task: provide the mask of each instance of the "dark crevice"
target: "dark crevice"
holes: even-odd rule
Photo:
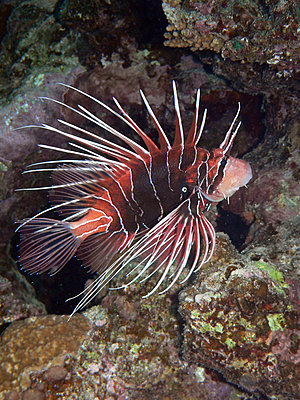
[[[57,21],[65,28],[78,33],[77,46],[77,54],[82,64],[90,68],[94,68],[99,62],[103,55],[110,56],[114,52],[122,53],[122,57],[126,62],[126,54],[134,37],[137,46],[142,49],[162,47],[167,24],[167,20],[163,11],[161,1],[155,0],[149,2],[141,0],[125,0],[121,2],[113,1],[110,3],[93,1],[89,2],[75,3],[68,0],[59,0],[54,11],[54,15]]]
[[[164,41],[164,34],[166,30],[167,20],[162,8],[161,0],[154,0],[149,2],[142,0],[132,0],[128,3],[131,4],[131,9],[134,13],[136,17],[137,25],[138,29],[140,33],[137,38],[138,41],[141,46],[160,44]]]
[[[14,8],[15,7],[11,4],[0,4],[0,52],[2,48],[1,44],[2,40],[7,33],[7,30],[9,17]]]
[[[217,223],[216,230],[222,232],[226,233],[229,237],[232,243],[238,250],[242,250],[247,236],[250,228],[246,223],[242,217],[238,214],[223,209],[221,204],[217,205],[218,212],[218,216],[216,221]]]

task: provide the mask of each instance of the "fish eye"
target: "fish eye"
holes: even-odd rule
[[[184,201],[188,198],[190,194],[187,186],[182,186],[181,190],[181,194],[180,197],[181,201]]]

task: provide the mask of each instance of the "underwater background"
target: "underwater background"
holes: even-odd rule
[[[161,1],[123,0],[1,0],[0,5],[0,349],[0,400],[87,399],[124,399],[295,400],[300,398],[299,301],[300,230],[299,81],[299,9],[295,1],[245,0],[167,0]],[[22,274],[17,263],[19,237],[14,232],[17,221],[47,208],[48,200],[45,192],[15,192],[18,188],[47,185],[50,176],[22,174],[27,164],[62,157],[57,153],[37,148],[38,143],[67,147],[67,140],[41,129],[13,130],[22,126],[45,123],[55,125],[58,118],[68,118],[68,112],[56,104],[43,102],[39,97],[46,96],[75,105],[80,103],[126,134],[127,130],[112,117],[58,83],[70,84],[111,105],[114,95],[134,120],[146,131],[154,131],[139,95],[141,87],[164,129],[171,138],[175,131],[172,80],[176,80],[184,126],[188,128],[193,117],[196,89],[201,88],[201,111],[208,108],[208,118],[200,145],[210,150],[222,141],[240,102],[242,124],[230,154],[250,162],[254,178],[227,202],[223,201],[207,213],[217,232],[217,246],[212,259],[184,286],[174,286],[168,293],[141,299],[141,284],[134,284],[124,291],[104,291],[87,310],[68,319],[78,300],[65,301],[80,292],[93,277],[75,258],[56,276]],[[85,124],[82,120],[72,117],[73,124]]]

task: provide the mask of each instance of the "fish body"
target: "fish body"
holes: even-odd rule
[[[199,130],[197,126],[200,98],[198,89],[194,117],[189,133],[184,135],[175,83],[173,82],[176,118],[175,138],[172,146],[141,91],[141,95],[159,135],[158,147],[136,124],[114,98],[120,114],[78,89],[72,88],[95,101],[129,125],[143,140],[145,148],[111,127],[80,105],[77,109],[66,106],[126,143],[127,147],[123,147],[72,124],[66,121],[58,121],[78,133],[71,133],[46,125],[42,127],[71,139],[73,143],[73,150],[62,150],[80,157],[78,160],[61,160],[61,165],[52,169],[52,162],[38,163],[29,171],[52,170],[53,185],[46,189],[50,189],[50,199],[53,205],[48,210],[57,210],[63,219],[57,220],[42,217],[47,210],[20,222],[21,237],[20,252],[20,262],[23,268],[31,272],[58,272],[76,252],[85,265],[97,272],[98,276],[74,311],[84,306],[113,278],[126,268],[134,264],[126,275],[125,287],[138,280],[145,280],[157,274],[156,284],[147,296],[160,289],[162,294],[180,279],[182,283],[210,259],[215,246],[215,230],[204,214],[211,204],[229,197],[242,186],[247,184],[252,176],[251,167],[247,162],[230,156],[229,152],[240,124],[234,129],[239,110],[219,147],[210,152],[198,146],[205,122],[206,109]],[[46,148],[59,149],[49,146],[41,146]],[[193,245],[196,251],[191,252]]]

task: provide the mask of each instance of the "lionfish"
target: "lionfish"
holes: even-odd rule
[[[143,140],[143,146],[113,128],[81,105],[74,108],[57,100],[45,98],[65,107],[89,121],[123,142],[122,146],[81,127],[60,119],[59,123],[68,128],[63,130],[44,124],[38,127],[58,134],[72,140],[71,149],[58,148],[50,145],[40,145],[40,147],[62,152],[75,158],[31,164],[29,172],[52,171],[53,185],[47,187],[20,189],[26,190],[49,189],[52,206],[31,218],[20,221],[21,238],[20,249],[20,262],[23,268],[31,273],[58,272],[77,253],[82,262],[98,275],[92,284],[84,290],[84,295],[74,311],[83,308],[98,294],[101,289],[125,269],[126,282],[120,287],[126,287],[137,281],[144,281],[152,277],[156,278],[154,286],[144,297],[150,296],[160,288],[160,293],[167,292],[179,279],[182,284],[205,263],[209,261],[214,251],[216,240],[215,230],[204,214],[211,204],[227,199],[241,187],[246,185],[252,176],[251,167],[247,162],[230,156],[229,152],[241,123],[234,129],[240,110],[240,105],[222,143],[211,152],[197,146],[205,125],[207,109],[204,110],[202,121],[198,130],[198,121],[200,98],[200,88],[197,92],[193,120],[188,134],[184,135],[175,81],[173,87],[176,121],[175,137],[172,145],[153,112],[143,92],[140,90],[141,97],[158,132],[159,146],[155,143],[130,117],[114,97],[119,113],[99,100],[84,92],[68,85],[63,85],[92,100],[128,125]],[[49,219],[42,215],[49,211],[57,211],[63,216],[61,220]],[[69,128],[77,133],[69,133]]]

